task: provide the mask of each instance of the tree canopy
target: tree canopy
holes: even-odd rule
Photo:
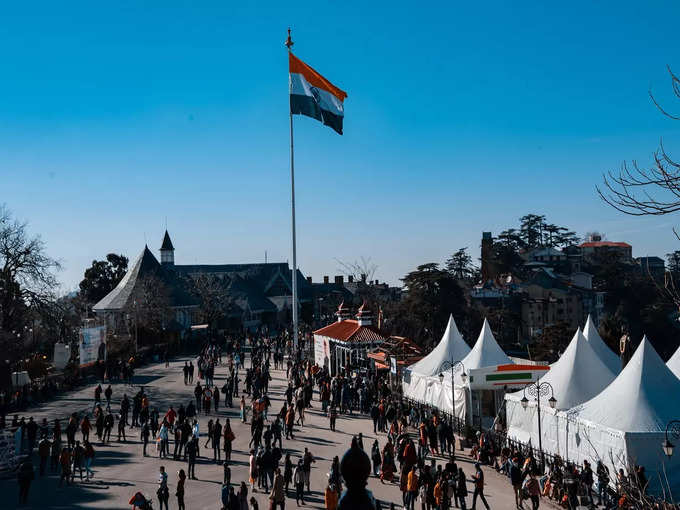
[[[99,301],[115,288],[127,272],[128,264],[128,258],[122,255],[118,255],[114,253],[108,253],[105,260],[94,260],[89,268],[85,270],[84,277],[79,286],[81,292],[81,296],[90,304],[94,304]]]

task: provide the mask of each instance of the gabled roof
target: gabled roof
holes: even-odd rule
[[[174,248],[167,230],[166,229],[164,236],[161,248],[162,252],[163,251],[167,250],[174,251]]]
[[[388,339],[388,335],[383,333],[375,327],[371,326],[359,326],[358,321],[351,319],[335,322],[318,330],[314,331],[315,335],[325,336],[342,342],[363,343],[380,342]]]
[[[445,362],[462,360],[469,353],[471,349],[462,337],[457,327],[452,315],[450,315],[446,329],[441,339],[437,345],[426,357],[409,367],[409,370],[416,374],[428,376],[434,376],[440,373]]]
[[[589,313],[583,333],[584,336],[595,352],[608,368],[615,374],[621,373],[621,363],[620,359],[604,342],[598,332]]]
[[[617,375],[609,369],[598,356],[581,332],[579,327],[559,360],[552,364],[549,371],[540,379],[541,383],[546,382],[550,383],[553,389],[557,409],[569,409],[594,397],[610,384]],[[523,390],[507,395],[508,399],[519,401],[523,396]]]
[[[680,417],[680,399],[675,397],[680,394],[680,381],[663,362],[645,336],[625,368],[611,384],[595,397],[569,411],[569,416],[589,421],[600,426],[624,432],[664,432],[668,422]]]
[[[143,252],[138,257],[117,286],[108,294],[92,307],[94,311],[114,310],[121,310],[126,306],[134,290],[136,284],[139,279],[148,276],[158,276],[160,272],[161,267],[158,261],[145,244]]]
[[[669,369],[680,379],[680,346],[666,363],[666,364]]]
[[[178,278],[171,272],[164,269],[146,245],[143,251],[136,260],[116,287],[93,307],[93,311],[119,311],[124,309],[129,303],[138,282],[147,277],[155,277],[159,279],[166,285],[170,300],[170,306],[177,307],[190,307],[198,305],[195,299],[186,289],[183,281]]]

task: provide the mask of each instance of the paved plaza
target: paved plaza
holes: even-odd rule
[[[58,487],[59,476],[53,472],[40,479],[38,475],[38,461],[35,453],[36,478],[31,487],[28,508],[44,509],[79,508],[130,508],[127,502],[137,490],[153,499],[155,510],[159,509],[156,494],[159,466],[164,465],[169,474],[170,508],[177,508],[175,493],[178,469],[187,467],[185,462],[158,458],[155,446],[150,443],[148,449],[150,456],[143,457],[138,428],[127,428],[128,441],[124,443],[115,442],[116,432],[114,427],[111,444],[105,445],[93,443],[96,453],[93,465],[95,476],[90,482],[77,482],[72,486]],[[353,435],[363,432],[364,446],[368,452],[375,436],[371,419],[364,415],[339,415],[335,433],[329,430],[327,418],[319,411],[318,394],[314,394],[313,409],[306,410],[305,427],[296,427],[295,440],[283,440],[283,453],[290,452],[294,464],[307,447],[316,459],[311,472],[311,493],[306,499],[306,507],[325,508],[323,495],[332,458],[336,455],[341,457],[348,448]],[[157,407],[162,416],[170,405],[186,404],[193,399],[193,386],[184,386],[182,368],[186,357],[171,362],[169,367],[158,363],[139,369],[135,375],[135,388],[120,383],[114,385],[112,408],[115,412],[124,393],[131,397],[143,383],[152,407]],[[223,467],[212,461],[212,451],[204,448],[208,419],[217,417],[214,412],[209,417],[200,415],[201,441],[201,454],[196,467],[197,480],[187,480],[185,487],[185,502],[188,510],[219,509]],[[222,423],[229,417],[236,437],[233,444],[231,482],[237,492],[241,481],[248,481],[248,465],[250,425],[241,423],[237,407],[221,408],[217,415]],[[62,396],[53,402],[30,410],[24,414],[37,420],[62,418],[62,429],[70,412],[92,410],[94,385]],[[506,478],[485,467],[487,499],[492,509],[505,510],[515,508],[511,487]],[[381,483],[379,478],[371,477],[367,486],[385,509],[391,504],[401,508],[401,492],[395,483]],[[272,414],[278,412],[285,398],[283,392],[286,386],[285,371],[273,370],[269,393],[272,403]],[[16,508],[18,489],[16,479],[0,480],[0,488],[5,499],[0,508]],[[467,449],[458,459],[468,478],[474,471]],[[217,366],[215,376],[217,386],[222,387],[227,367]],[[269,509],[268,495],[256,491],[259,509]],[[292,489],[286,501],[288,508],[296,504]],[[468,481],[468,509],[471,504],[473,485]],[[382,448],[386,441],[386,435],[380,432],[377,437]],[[550,505],[545,499],[541,505]]]

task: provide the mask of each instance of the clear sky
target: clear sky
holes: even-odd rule
[[[661,137],[680,160],[680,124],[662,116],[647,97],[650,86],[670,109],[680,113],[680,101],[674,103],[665,65],[680,67],[680,43],[675,35],[680,7],[676,2],[573,2],[561,6],[548,2],[422,2],[164,2],[10,2],[3,6],[0,28],[0,199],[46,241],[49,253],[64,263],[60,277],[66,290],[74,288],[91,261],[113,251],[136,257],[147,241],[157,255],[166,221],[174,243],[177,263],[230,263],[263,261],[284,261],[290,259],[289,164],[287,60],[283,44],[288,26],[292,26],[296,54],[346,91],[344,137],[308,118],[295,117],[299,266],[315,279],[339,273],[337,261],[370,257],[379,267],[376,277],[393,283],[421,262],[440,261],[464,245],[478,258],[481,231],[500,232],[527,212],[546,214],[549,220],[582,233],[600,229],[610,240],[631,242],[635,255],[662,255],[679,247],[671,231],[677,217],[642,219],[622,216],[604,205],[594,193],[601,174],[632,158],[647,163]]]

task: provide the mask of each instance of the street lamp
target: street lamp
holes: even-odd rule
[[[548,395],[549,393],[551,395],[548,401],[550,407],[554,409],[556,406],[557,401],[554,397],[554,391],[552,386],[548,381],[544,382],[536,381],[524,387],[523,396],[520,403],[525,410],[528,406],[527,393],[536,400],[538,423],[538,428],[539,450],[541,457],[541,462],[544,467],[544,456],[542,448],[541,425],[541,411],[540,398]]]
[[[456,417],[455,410],[455,397],[454,378],[454,374],[462,370],[461,377],[463,384],[466,384],[467,380],[467,375],[463,363],[460,361],[444,361],[441,367],[441,370],[451,370],[452,399],[452,415],[455,422]],[[444,374],[440,372],[439,376],[440,382],[443,385]]]
[[[665,454],[668,458],[672,457],[675,445],[669,440],[669,434],[676,440],[680,439],[680,420],[672,420],[667,424],[665,434],[665,440],[662,444],[662,448]]]

